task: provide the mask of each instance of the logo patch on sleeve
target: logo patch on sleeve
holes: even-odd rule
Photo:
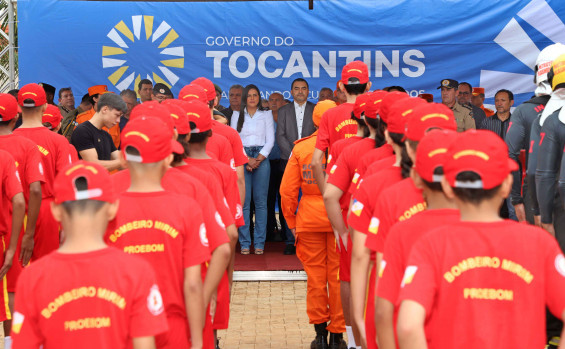
[[[555,267],[556,269],[559,273],[560,274],[565,277],[565,257],[561,254],[559,254],[555,259]]]
[[[351,205],[351,210],[355,215],[359,217],[363,210],[364,206],[360,201],[354,200],[352,206]]]
[[[163,301],[162,296],[157,285],[153,285],[150,290],[149,296],[147,298],[147,305],[149,312],[155,316],[160,315],[164,310],[164,305]]]
[[[359,173],[355,173],[353,178],[352,181],[355,184],[357,184],[357,182],[360,176]]]
[[[417,266],[407,266],[401,285],[401,287],[405,287],[403,286],[410,284],[413,280],[418,268]]]
[[[202,223],[199,229],[199,234],[201,242],[203,246],[208,247],[209,242],[208,241],[206,228],[204,223]]]
[[[377,234],[380,222],[378,218],[374,217],[372,217],[370,222],[369,229],[368,229],[370,233],[375,234]]]
[[[381,262],[381,263],[379,271],[379,278],[383,278],[381,277],[383,276],[387,263],[384,259]]]
[[[12,327],[12,332],[19,334],[20,332],[25,318],[24,315],[16,311],[13,316]]]
[[[222,218],[219,213],[219,212],[216,211],[215,215],[215,219],[218,225],[223,229],[225,229],[225,226],[222,220]]]
[[[337,168],[337,165],[333,165],[330,171],[330,174],[333,174]]]

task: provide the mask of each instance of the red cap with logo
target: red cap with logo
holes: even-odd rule
[[[378,90],[371,93],[367,102],[364,113],[364,118],[377,119],[383,99],[383,98],[390,93],[385,91]]]
[[[447,130],[435,129],[428,132],[422,139],[418,145],[414,167],[416,171],[422,178],[428,182],[435,183],[440,183],[444,175],[435,173],[436,169],[443,168],[445,161],[448,148],[458,139],[458,132],[451,130]]]
[[[368,105],[368,103],[371,98],[371,96],[372,92],[368,92],[357,96],[354,106],[353,111],[354,116],[358,117],[356,118],[361,118],[361,116],[365,111]]]
[[[48,123],[52,126],[48,129],[54,130],[60,124],[63,118],[58,107],[53,105],[49,104],[43,114],[42,121],[42,123]]]
[[[216,97],[216,93],[214,84],[208,79],[203,77],[199,77],[191,82],[191,84],[195,84],[200,86],[205,90],[207,99],[207,102],[215,99]]]
[[[18,103],[23,107],[38,107],[43,105],[47,103],[45,91],[42,87],[35,83],[31,83],[24,86],[19,90],[18,95]]]
[[[160,161],[164,159],[172,153],[183,154],[184,150],[183,146],[171,137],[166,125],[159,118],[142,116],[128,122],[121,133],[121,146],[124,157],[127,161],[143,163],[152,163]],[[139,155],[128,154],[128,148],[134,147],[139,153]]]
[[[0,121],[9,121],[15,118],[18,112],[18,103],[16,99],[12,95],[8,94],[0,93]]]
[[[487,130],[470,130],[460,134],[455,141],[447,151],[444,167],[444,173],[447,180],[452,187],[460,188],[479,189],[491,189],[501,184],[508,175],[519,168],[517,163],[508,156],[508,149],[505,142],[496,134]],[[456,180],[457,175],[467,171],[476,173],[481,179],[474,181],[460,181]]]
[[[185,86],[180,90],[179,95],[179,100],[190,101],[194,100],[198,100],[202,102],[207,102],[207,94],[203,87],[199,85],[195,84],[190,84]]]
[[[166,99],[161,104],[168,108],[171,117],[173,121],[178,134],[185,135],[190,133],[190,129],[189,120],[185,109],[183,101],[174,99]]]
[[[202,102],[196,101],[186,102],[187,114],[190,122],[195,124],[195,128],[190,133],[200,133],[205,132],[211,129],[212,125],[212,119],[210,116],[210,110],[206,104]]]
[[[393,133],[404,134],[406,130],[406,125],[413,112],[415,107],[427,103],[426,101],[420,98],[409,98],[405,99],[396,100],[389,109],[388,114],[387,130]]]
[[[384,97],[380,106],[379,115],[380,119],[384,121],[388,126],[389,120],[389,114],[390,109],[397,101],[410,98],[410,97],[407,93],[396,91],[392,91],[394,92],[390,92]]]
[[[117,197],[113,186],[113,182],[108,171],[102,166],[98,164],[80,160],[63,168],[57,175],[54,181],[54,202],[58,204],[69,201],[90,200],[94,200],[112,203],[116,201]]]
[[[129,120],[132,120],[142,116],[149,117],[153,117],[157,118],[161,120],[165,123],[169,130],[171,137],[174,132],[174,123],[168,108],[156,101],[147,101],[134,107],[131,112]]]
[[[344,66],[342,70],[341,80],[344,85],[363,84],[367,83],[369,80],[368,66],[363,62],[358,60],[351,62]]]
[[[439,103],[427,103],[414,108],[412,115],[408,121],[406,127],[406,132],[405,134],[408,139],[414,141],[420,141],[429,130],[435,128],[452,130],[457,131],[457,125],[453,113],[449,107]]]

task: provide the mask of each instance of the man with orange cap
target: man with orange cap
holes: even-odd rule
[[[472,93],[471,104],[482,109],[485,113],[487,117],[494,115],[494,111],[488,108],[484,107],[483,102],[484,104],[485,96],[485,92],[484,88],[480,87],[475,87],[472,89]]]
[[[106,85],[96,85],[88,88],[88,93],[90,101],[93,106],[91,109],[82,113],[77,116],[76,121],[75,130],[77,125],[81,124],[91,119],[97,111],[97,106],[100,96],[104,94],[109,93],[108,89]],[[119,123],[108,130],[105,126],[103,129],[108,132],[111,136],[114,144],[117,149],[120,145],[120,132]]]
[[[287,219],[288,226],[296,237],[296,254],[301,261],[308,276],[307,299],[307,314],[316,331],[316,338],[312,343],[311,348],[316,349],[327,348],[340,348],[345,325],[340,299],[340,285],[338,280],[339,258],[336,248],[336,241],[326,213],[323,198],[312,175],[311,164],[312,157],[315,147],[317,135],[317,131],[311,135],[296,141],[283,176],[280,191],[283,214]],[[323,113],[336,105],[332,100],[325,100],[317,104],[313,112],[313,125],[318,126]],[[298,209],[299,203],[298,199],[300,188],[303,195]],[[328,331],[330,335],[328,347]]]

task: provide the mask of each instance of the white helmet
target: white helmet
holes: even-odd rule
[[[547,95],[551,94],[552,90],[551,86],[547,80],[547,75],[551,68],[551,65],[554,59],[565,53],[565,45],[560,43],[556,43],[548,46],[543,49],[538,56],[536,63],[536,75],[534,79],[537,87],[535,92],[536,96],[543,95]]]

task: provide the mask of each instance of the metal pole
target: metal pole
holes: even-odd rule
[[[15,87],[15,40],[14,33],[15,29],[14,12],[13,0],[7,0],[8,6],[8,19],[9,41],[9,85],[9,90],[14,89]]]

